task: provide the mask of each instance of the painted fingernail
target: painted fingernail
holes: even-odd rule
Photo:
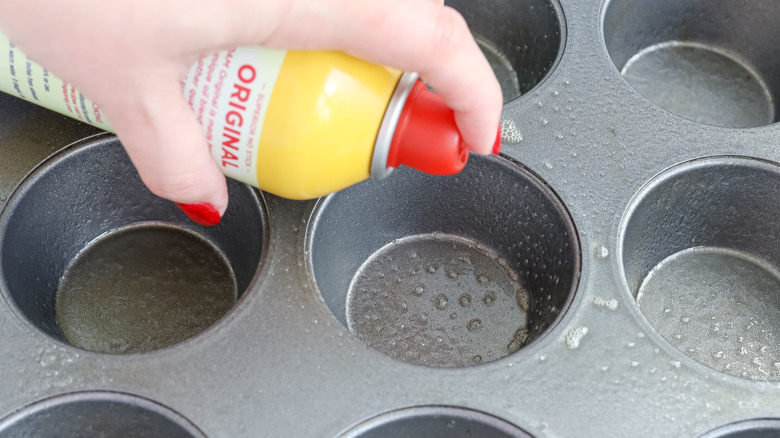
[[[499,126],[497,134],[492,150],[492,155],[496,155],[500,152],[502,140],[501,136],[502,132],[501,126],[499,123]]]
[[[199,203],[193,203],[189,204],[177,203],[180,209],[193,221],[201,225],[210,226],[215,225],[220,222],[221,217],[217,209],[211,204],[207,202],[203,202]]]

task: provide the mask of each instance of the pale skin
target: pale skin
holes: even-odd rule
[[[495,140],[502,104],[501,90],[494,75],[461,16],[438,0],[73,0],[1,0],[0,5],[0,28],[30,57],[76,87],[103,109],[147,187],[157,195],[179,203],[211,203],[221,215],[228,206],[226,181],[209,154],[205,138],[181,92],[180,80],[200,56],[227,48],[250,45],[289,49],[336,49],[373,62],[419,73],[456,113],[456,121],[466,143],[477,153],[489,153]]]

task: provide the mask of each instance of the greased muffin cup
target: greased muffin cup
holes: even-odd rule
[[[462,174],[438,178],[400,167],[384,181],[367,181],[316,201],[290,201],[231,182],[231,211],[220,226],[208,229],[190,223],[171,203],[153,198],[141,184],[115,139],[7,96],[0,96],[0,200],[0,296],[0,436],[96,436],[145,430],[144,436],[230,438],[266,436],[364,438],[400,436],[453,437],[765,437],[778,433],[780,361],[777,350],[780,129],[776,123],[778,7],[774,2],[662,2],[562,0],[558,1],[448,1],[461,12],[497,74],[504,93],[501,156],[471,158]]]
[[[322,298],[339,322],[370,346],[393,357],[415,364],[439,367],[460,367],[494,361],[523,349],[551,329],[571,302],[580,272],[580,253],[574,225],[556,195],[531,172],[505,158],[473,156],[467,170],[450,177],[436,177],[407,169],[399,169],[390,181],[361,184],[321,199],[309,224],[308,252],[311,271]]]
[[[228,189],[233,200],[219,225],[210,228],[194,224],[172,203],[155,196],[145,188],[121,146],[113,136],[100,136],[71,146],[43,162],[19,185],[0,215],[0,270],[4,295],[21,316],[41,331],[54,339],[85,350],[107,353],[141,353],[171,346],[197,335],[221,319],[247,290],[265,254],[266,222],[264,205],[258,192],[231,181]]]

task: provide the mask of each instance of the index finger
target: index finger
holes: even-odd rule
[[[257,36],[262,44],[269,46],[304,49],[339,49],[363,59],[407,71],[417,72],[443,99],[455,112],[455,118],[465,142],[474,150],[481,153],[489,153],[495,140],[503,100],[500,87],[490,66],[474,40],[463,17],[453,9],[434,1],[406,0],[328,0],[315,2],[298,0],[289,3],[279,18],[278,25],[270,33],[261,30]]]

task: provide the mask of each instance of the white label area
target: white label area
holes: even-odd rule
[[[99,105],[89,100],[71,84],[61,80],[39,65],[31,61],[4,35],[0,34],[0,90],[7,93],[108,131],[113,131],[111,126],[105,118]]]

